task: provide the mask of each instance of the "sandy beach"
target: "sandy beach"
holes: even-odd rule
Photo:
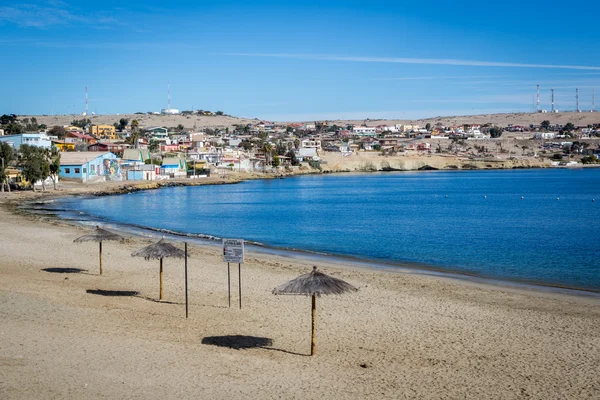
[[[318,264],[322,271],[357,286],[359,291],[348,295],[323,297],[318,300],[317,355],[310,358],[310,297],[272,296],[271,289],[311,269],[311,264],[304,259],[249,253],[243,266],[243,310],[237,307],[237,268],[232,269],[232,308],[227,307],[227,270],[217,246],[191,246],[189,265],[190,319],[185,319],[183,261],[165,260],[165,302],[158,302],[158,262],[131,257],[132,252],[152,242],[142,237],[132,238],[124,243],[104,243],[104,274],[98,277],[98,247],[96,243],[73,244],[73,240],[90,230],[58,221],[14,213],[6,202],[25,195],[1,194],[0,204],[0,399],[79,398],[164,399],[175,398],[250,399],[385,398],[486,399],[549,398],[573,399],[600,398],[600,299],[480,284],[417,274],[350,268],[331,263]]]

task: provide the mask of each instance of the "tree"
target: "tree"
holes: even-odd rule
[[[265,156],[265,161],[267,165],[271,165],[272,159],[273,153],[272,155],[273,149],[273,148],[271,144],[267,142],[264,142],[262,146],[262,151],[264,152]]]
[[[58,175],[60,170],[60,155],[59,151],[55,148],[52,148],[52,149],[49,155],[50,161],[49,167],[50,175],[53,178],[54,190],[58,189],[57,188]]]
[[[117,129],[122,132],[127,126],[129,123],[128,119],[122,118],[121,118],[118,124]]]
[[[184,130],[184,126],[182,124],[178,124],[177,126],[177,130],[182,131]]]
[[[280,159],[278,155],[275,155],[273,158],[272,162],[272,166],[274,167],[278,167],[280,164]]]
[[[92,121],[90,119],[86,119],[84,118],[80,120],[73,120],[71,123],[71,125],[82,128],[84,128],[88,125],[91,125]]]
[[[8,177],[6,173],[6,169],[10,163],[14,160],[15,156],[15,152],[10,144],[2,142],[0,145],[0,183],[1,191],[4,192],[4,188],[6,185],[10,193],[10,187],[8,181]]]
[[[429,123],[427,123],[425,129],[428,131],[430,131],[431,127],[431,124]]]
[[[35,191],[35,182],[46,179],[50,173],[49,165],[44,154],[45,149],[39,147],[26,145],[22,145],[20,149],[20,159],[19,164],[22,169],[23,177],[32,184],[33,191]],[[45,190],[45,184],[42,189]]]
[[[138,148],[139,136],[139,132],[138,128],[139,126],[139,122],[137,119],[133,119],[135,120],[132,120],[130,125],[132,129],[132,132],[129,138],[130,142],[134,147],[136,149]]]
[[[242,140],[238,146],[238,147],[242,148],[246,151],[250,151],[253,147],[252,143],[250,141],[246,140]]]
[[[494,138],[498,138],[502,136],[503,130],[502,128],[498,127],[491,127],[489,131],[491,137]]]
[[[573,123],[570,122],[566,124],[563,129],[568,132],[570,133],[571,131],[575,130],[575,127]]]
[[[5,114],[1,116],[0,117],[0,125],[7,125],[18,122],[18,117],[14,114]]]
[[[293,150],[289,150],[286,154],[286,156],[290,158],[291,165],[294,166],[300,165],[300,163],[297,158],[295,153]]]
[[[281,141],[279,141],[276,146],[275,151],[277,154],[278,155],[283,156],[281,155],[285,155],[288,150],[286,145]]]
[[[152,152],[156,152],[159,148],[159,142],[156,140],[151,140],[149,146],[149,150],[152,154]]]
[[[48,134],[52,136],[55,136],[62,140],[66,134],[66,130],[61,126],[54,125],[48,132]]]
[[[545,120],[541,122],[540,127],[545,130],[549,130],[550,125],[550,121],[549,120]]]
[[[219,116],[220,116],[224,115],[224,112],[222,111],[216,111],[216,112],[215,114]]]

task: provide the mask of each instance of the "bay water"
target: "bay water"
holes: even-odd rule
[[[238,184],[167,188],[115,196],[62,199],[57,206],[88,217],[114,223],[162,229],[181,234],[194,234],[243,239],[272,247],[355,258],[376,264],[430,268],[477,276],[600,291],[600,169],[549,169],[545,170],[447,171],[298,176],[284,179],[246,181]]]

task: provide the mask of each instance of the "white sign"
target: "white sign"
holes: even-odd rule
[[[224,262],[233,263],[240,263],[240,264],[244,262],[244,239],[223,239],[223,254]]]

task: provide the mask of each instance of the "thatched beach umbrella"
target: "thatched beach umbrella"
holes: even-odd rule
[[[168,243],[163,238],[158,242],[143,248],[133,253],[132,256],[144,257],[146,260],[155,259],[160,259],[160,285],[159,300],[162,300],[163,296],[163,258],[167,258],[171,257],[178,258],[184,258],[186,253],[182,250]]]
[[[99,242],[99,274],[102,275],[102,241],[121,241],[125,239],[117,234],[101,228],[97,226],[93,234],[84,235],[74,240],[74,243],[79,243],[92,241],[95,242]]]
[[[311,349],[311,356],[315,354],[316,338],[316,296],[335,294],[338,295],[350,291],[357,291],[358,289],[344,281],[327,275],[317,271],[317,267],[313,266],[312,272],[300,276],[274,289],[273,294],[277,295],[281,294],[304,295],[312,297],[312,326]]]

